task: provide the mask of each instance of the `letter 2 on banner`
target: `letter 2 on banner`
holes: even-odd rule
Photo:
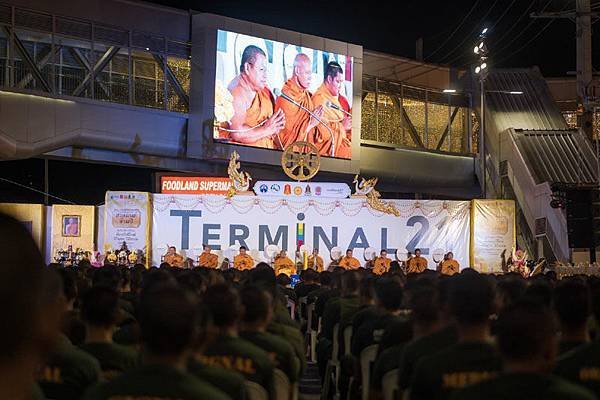
[[[330,249],[335,246],[345,249],[353,247],[355,256],[364,264],[363,253],[365,248],[372,247],[377,249],[386,248],[391,256],[397,249],[414,252],[414,248],[420,248],[429,262],[429,268],[436,269],[431,256],[435,252],[452,251],[463,268],[469,265],[470,201],[431,201],[391,200],[401,212],[400,217],[382,213],[369,208],[364,198],[337,199],[297,198],[278,198],[251,196],[235,196],[229,200],[223,196],[199,195],[171,195],[153,194],[153,265],[160,265],[160,255],[165,253],[167,244],[176,246],[182,255],[195,260],[202,250],[202,244],[206,243],[218,252],[233,246],[245,245],[256,262],[264,260],[263,251],[268,244],[275,244],[289,253],[295,251],[301,240],[310,250],[317,248],[328,264]]]
[[[479,271],[485,273],[502,272],[501,263],[501,255],[506,250],[505,257],[508,258],[516,241],[515,218],[515,203],[511,200],[473,200],[471,222],[472,226],[471,231],[472,236],[471,245],[471,261],[474,268]]]
[[[117,251],[125,240],[130,251],[143,250],[146,256],[147,264],[151,261],[149,253],[150,247],[149,243],[150,235],[149,215],[150,207],[150,194],[143,192],[114,192],[110,191],[106,193],[105,206],[105,238],[104,251],[112,249]]]

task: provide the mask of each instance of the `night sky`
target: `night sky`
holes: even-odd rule
[[[530,12],[575,10],[575,0],[436,0],[364,1],[355,5],[348,1],[316,1],[312,0],[294,1],[281,1],[264,0],[259,2],[223,0],[214,1],[174,0],[153,0],[158,4],[216,14],[362,45],[366,49],[415,58],[415,41],[422,36],[424,40],[424,53],[426,61],[460,67],[466,66],[473,62],[472,46],[477,35],[484,26],[490,28],[489,45],[492,65],[503,67],[524,67],[538,65],[545,76],[565,76],[567,72],[575,70],[575,24],[567,19],[554,20],[529,18]],[[593,66],[600,71],[600,22],[593,25],[596,42]],[[600,0],[591,0],[592,6],[600,13]]]

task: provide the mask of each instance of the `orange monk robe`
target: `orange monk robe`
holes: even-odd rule
[[[246,127],[241,129],[248,129],[259,125],[274,114],[274,99],[270,90],[265,86],[264,88],[256,92],[255,96],[250,106],[246,111],[246,117],[244,123]],[[248,143],[244,145],[273,149],[275,148],[273,137],[269,136],[270,137],[264,137],[254,142]],[[228,87],[230,91],[235,96],[235,86],[238,85],[249,89],[249,85],[242,76],[237,76]]]
[[[170,266],[175,267],[183,267],[185,262],[185,261],[184,257],[179,254],[169,255],[169,254],[164,257],[164,262],[168,263]]]
[[[453,275],[459,272],[459,268],[460,268],[459,264],[456,260],[452,259],[448,259],[450,260],[446,260],[441,263],[441,273],[445,275]]]
[[[217,268],[218,262],[218,256],[215,254],[210,253],[206,252],[202,252],[198,260],[199,266],[209,268]]]
[[[254,261],[252,257],[248,254],[242,255],[241,254],[234,257],[234,268],[238,269],[239,270],[245,270],[252,269],[254,265]]]
[[[282,273],[289,276],[296,273],[296,266],[294,262],[290,258],[286,257],[278,257],[274,263],[275,274],[278,275]]]
[[[324,263],[322,257],[321,257],[317,255],[311,255],[308,257],[307,264],[308,268],[312,268],[318,272],[322,272],[323,271]]]
[[[426,270],[428,265],[428,263],[426,259],[422,257],[415,257],[417,256],[410,258],[407,262],[407,273],[420,273]]]
[[[322,120],[327,123],[335,138],[335,157],[346,158],[351,158],[351,143],[347,137],[347,133],[341,121],[345,118],[345,114],[341,111],[327,106],[327,101],[341,108],[342,108],[339,98],[332,95],[323,83],[313,95],[312,100],[315,107],[322,105],[324,110]],[[316,126],[320,135],[324,137],[331,134],[327,128],[320,124]],[[330,147],[319,154],[323,155],[330,155]]]
[[[348,270],[349,269],[356,269],[360,268],[360,264],[359,260],[353,257],[349,257],[345,256],[340,260],[339,266],[340,266]]]
[[[278,134],[283,148],[296,141],[308,141],[316,146],[322,154],[326,154],[331,147],[332,139],[331,135],[325,128],[321,131],[315,128],[307,132],[307,128],[310,121],[310,114],[281,96],[276,100],[275,111],[282,109],[285,115],[285,127]],[[313,112],[315,108],[309,91],[299,86],[296,79],[292,77],[283,85],[282,92],[307,109]]]
[[[389,270],[390,265],[391,261],[389,258],[385,257],[377,257],[374,262],[373,273],[378,274],[376,275],[381,275]]]

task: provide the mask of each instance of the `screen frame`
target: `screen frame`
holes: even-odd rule
[[[281,151],[236,144],[222,143],[213,140],[214,98],[217,48],[217,30],[224,30],[324,51],[332,52],[353,57],[352,96],[352,155],[350,159],[321,157],[321,170],[330,172],[347,173],[358,173],[360,169],[360,142],[363,46],[361,46],[267,26],[210,14],[201,13],[192,16],[192,42],[191,65],[190,106],[187,141],[187,157],[209,160],[227,160],[233,151],[237,151],[242,162],[249,162],[281,166]]]

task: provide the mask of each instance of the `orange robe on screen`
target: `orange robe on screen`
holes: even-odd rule
[[[428,264],[427,260],[423,257],[415,257],[417,256],[410,258],[407,262],[407,273],[420,273],[426,270],[428,265]]]
[[[321,257],[317,255],[316,256],[311,254],[308,258],[307,263],[308,268],[312,268],[318,272],[322,272],[323,271],[324,263],[322,257]]]
[[[441,267],[441,273],[445,275],[453,275],[459,272],[459,263],[454,259],[450,259],[442,262]]]
[[[339,266],[340,266],[348,270],[349,269],[356,269],[360,268],[360,264],[359,260],[353,257],[349,257],[345,256],[340,260]]]
[[[391,261],[389,258],[385,257],[377,257],[374,262],[373,273],[378,274],[376,275],[381,275],[389,270],[390,265]]]
[[[258,125],[273,115],[274,111],[274,99],[270,90],[266,86],[261,90],[256,92],[255,96],[250,106],[246,111],[246,118],[244,123],[247,127],[242,129],[247,129]],[[275,148],[272,136],[264,137],[252,143],[245,143],[245,145],[272,149]],[[238,75],[229,85],[229,89],[233,96],[235,96],[235,87],[239,85],[239,86],[249,89],[250,86],[242,75]]]
[[[274,263],[275,274],[278,275],[282,273],[289,276],[296,273],[296,267],[294,263],[290,258],[286,257],[278,257]]]
[[[202,252],[200,256],[198,261],[200,266],[202,267],[213,268],[213,269],[217,267],[218,263],[218,256],[215,254],[204,252]]]
[[[316,146],[321,154],[327,154],[330,150],[332,143],[332,137],[325,127],[321,130],[314,128],[307,132],[307,128],[310,121],[310,116],[307,112],[280,96],[276,102],[276,111],[281,108],[285,115],[286,121],[284,129],[279,132],[280,141],[283,148],[298,140],[310,142]],[[307,109],[312,111],[316,108],[312,100],[310,92],[300,87],[297,82],[296,78],[292,77],[283,85],[282,92]]]
[[[254,265],[254,261],[252,257],[247,254],[243,255],[242,256],[241,254],[234,257],[234,268],[235,268],[239,270],[245,270],[252,269]]]
[[[342,111],[331,108],[326,105],[328,101],[337,106],[343,109],[338,97],[332,95],[323,83],[314,94],[312,99],[315,107],[322,105],[324,109],[322,120],[327,123],[333,134],[335,139],[335,157],[344,158],[351,158],[351,143],[347,136],[348,134],[343,126],[342,121],[346,116]],[[329,130],[320,124],[316,126],[321,136],[330,136]],[[330,148],[319,154],[323,155],[330,155]]]

